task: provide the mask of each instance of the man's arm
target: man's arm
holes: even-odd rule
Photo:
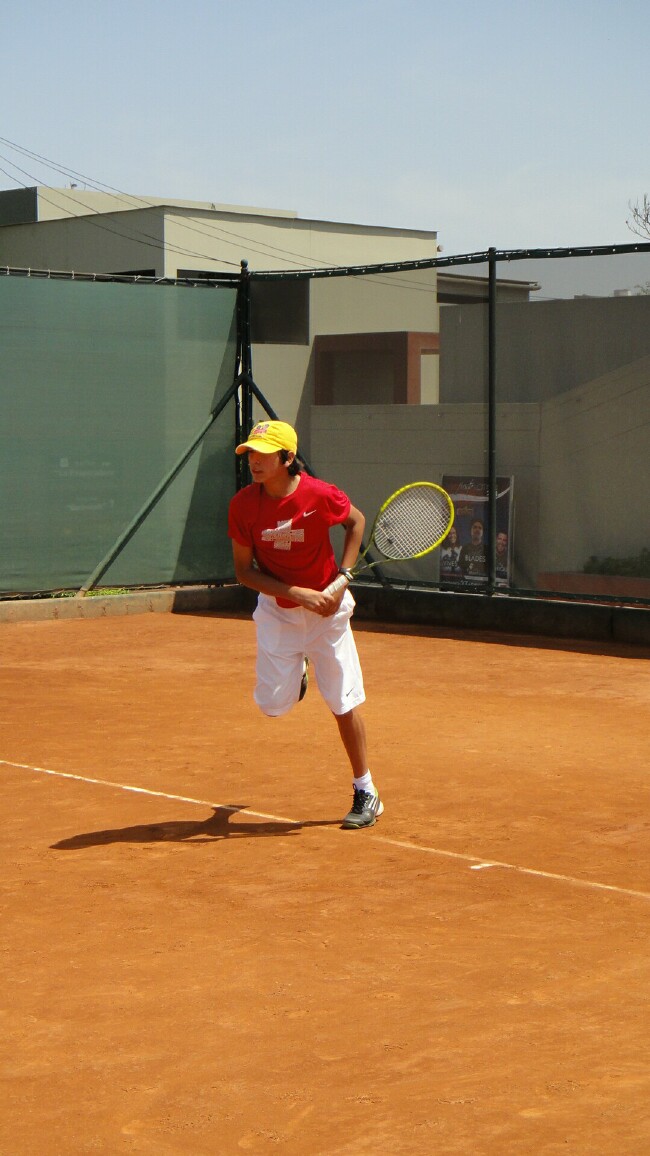
[[[341,561],[341,568],[350,569],[356,561],[362,543],[365,526],[365,517],[359,509],[351,505],[347,519],[342,524],[345,530],[345,538]]]
[[[341,599],[307,588],[288,584],[259,570],[254,563],[253,547],[244,546],[233,540],[232,544],[235,574],[241,584],[258,592],[274,597],[282,597],[323,616],[330,616],[336,609]]]

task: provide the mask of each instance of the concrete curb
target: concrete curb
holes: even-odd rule
[[[530,599],[512,596],[485,596],[460,593],[390,589],[372,585],[354,585],[353,592],[357,604],[356,619],[369,621],[537,636],[579,641],[599,641],[611,644],[650,647],[650,609],[569,601]],[[0,600],[0,623],[81,619],[147,613],[185,613],[219,611],[231,614],[253,612],[256,598],[254,593],[236,584],[218,587],[193,586],[97,597]]]
[[[88,619],[100,617],[129,615],[145,613],[178,613],[220,609],[231,613],[246,609],[250,600],[246,598],[247,592],[240,586],[234,584],[226,587],[208,587],[204,586],[173,588],[148,591],[136,591],[125,594],[80,598],[76,597],[33,599],[13,599],[0,601],[0,622],[27,622],[31,621]]]
[[[355,586],[353,591],[357,606],[355,618],[415,625],[427,625],[460,630],[491,631],[513,634],[523,634],[579,641],[594,641],[650,647],[650,609],[556,600],[528,599],[509,595],[489,597],[470,594],[411,590],[407,592],[374,586]]]

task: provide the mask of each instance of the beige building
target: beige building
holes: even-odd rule
[[[292,210],[280,210],[105,193],[75,188],[57,189],[37,187],[0,192],[0,263],[13,266],[96,273],[139,273],[158,277],[181,278],[191,274],[240,270],[241,260],[247,260],[251,270],[295,270],[416,260],[438,256],[437,233],[425,230],[412,230],[305,219]]]

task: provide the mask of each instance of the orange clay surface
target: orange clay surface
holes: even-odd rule
[[[338,827],[352,793],[335,725],[312,683],[305,701],[283,720],[265,720],[252,704],[254,629],[249,620],[209,615],[144,614],[86,620],[0,625],[0,772],[3,790],[0,1154],[4,1156],[144,1153],[160,1156],[254,1153],[290,1156],[639,1156],[650,1151],[650,808],[649,803],[650,653],[483,635],[460,638],[440,631],[355,628],[366,678],[371,764],[387,809],[374,829],[348,833]]]

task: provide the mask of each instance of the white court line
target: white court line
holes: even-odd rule
[[[381,836],[375,833],[372,841],[407,850],[458,860],[470,864],[472,870],[499,868],[521,874],[570,884],[574,886],[650,900],[650,893],[540,870],[436,848]],[[299,827],[303,826],[302,822],[279,816],[195,798],[153,790],[96,778],[0,759],[0,765],[16,768],[76,781],[149,796],[184,802],[188,804],[213,808],[281,823],[286,823]]]
[[[57,771],[51,769],[0,759],[0,765],[10,766],[52,776],[103,786],[134,793],[184,802],[189,804],[227,811],[294,825],[299,827],[303,825],[298,821],[264,813],[180,795],[167,793],[106,780]]]
[[[479,858],[467,855],[386,838],[378,836],[379,841],[402,848],[460,860],[479,866],[469,867],[474,870],[490,868],[499,868],[526,875],[568,883],[579,887],[617,893],[629,896],[650,900],[650,893],[578,878],[562,874],[527,868],[517,865],[493,860],[487,861],[483,858]]]

